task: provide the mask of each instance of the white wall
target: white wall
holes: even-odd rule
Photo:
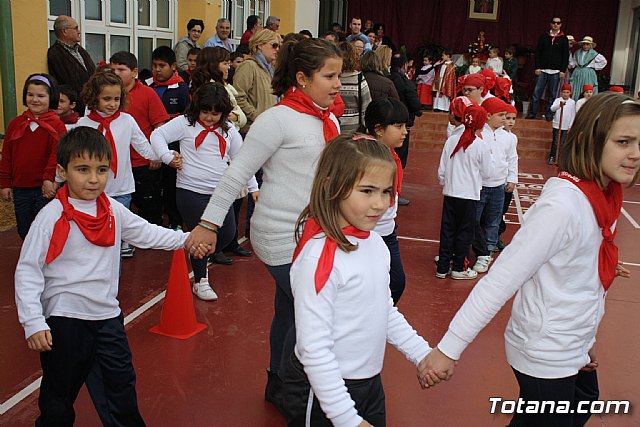
[[[611,73],[611,84],[630,84],[632,77],[626,75],[628,63],[634,59],[630,57],[636,52],[630,52],[629,46],[631,39],[631,34],[633,23],[634,9],[640,7],[640,0],[620,0],[620,4],[612,62]],[[640,71],[639,69],[635,88],[633,88],[632,94],[637,93],[640,85]]]
[[[296,0],[295,21],[295,32],[298,32],[303,29],[310,30],[314,37],[318,37],[318,32],[319,10],[320,4],[319,0]]]

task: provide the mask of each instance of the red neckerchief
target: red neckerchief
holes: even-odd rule
[[[49,111],[41,115],[37,119],[30,110],[26,110],[22,115],[16,117],[16,128],[12,133],[9,138],[7,138],[6,142],[18,140],[22,137],[31,122],[35,122],[47,132],[55,141],[59,140],[60,136],[53,126],[53,123],[60,120],[56,113],[52,111]]]
[[[598,261],[598,275],[606,292],[614,280],[616,270],[618,263],[618,248],[615,243],[614,239],[617,233],[617,226],[612,233],[611,228],[621,213],[622,201],[622,185],[612,180],[604,191],[600,189],[599,185],[595,182],[580,179],[564,171],[560,171],[558,177],[573,183],[583,192],[589,201],[596,217],[597,223],[602,230],[603,239],[599,248]]]
[[[46,264],[50,263],[60,255],[66,243],[70,229],[70,221],[74,221],[82,233],[88,241],[95,245],[105,247],[113,246],[115,242],[115,229],[114,218],[109,200],[103,191],[96,200],[97,206],[96,217],[77,210],[69,203],[68,198],[69,194],[68,185],[64,185],[57,193],[55,198],[59,200],[63,208],[60,218],[56,222],[54,226],[52,235],[46,257]]]
[[[549,34],[552,38],[551,42],[552,46],[554,44],[556,39],[559,37],[564,35],[565,34],[561,31],[557,34],[555,36],[551,34],[551,31],[549,31]]]
[[[201,125],[205,130],[201,131],[195,139],[195,149],[197,150],[200,145],[202,144],[209,133],[214,133],[218,139],[221,158],[224,158],[226,150],[226,141],[223,136],[216,130],[220,128],[220,122],[211,127],[208,126],[198,119],[197,123]]]
[[[60,120],[65,124],[75,124],[77,123],[79,119],[79,115],[76,111],[72,110],[69,113],[62,116],[59,116]]]
[[[333,112],[335,117],[339,119],[344,113],[345,108],[345,104],[342,98],[341,97],[339,93],[335,98],[334,103],[334,108]]]
[[[185,81],[179,76],[177,72],[173,72],[175,73],[167,80],[161,82],[157,80],[155,76],[153,76],[153,81],[156,86],[168,86],[180,83]]]
[[[325,142],[327,142],[339,135],[339,131],[335,123],[330,117],[335,107],[335,103],[325,110],[321,110],[315,105],[310,97],[301,90],[295,87],[291,87],[284,95],[284,98],[276,105],[284,105],[298,112],[310,115],[319,118],[323,123],[323,130]]]
[[[403,179],[403,170],[401,160],[395,150],[390,148],[395,161],[396,167],[396,179],[395,186],[396,194],[401,194],[401,191]],[[395,198],[396,197],[392,198],[392,204]]]
[[[96,110],[91,110],[90,114],[86,117],[98,123],[99,123],[98,130],[99,131],[104,134],[111,147],[112,155],[110,166],[110,168],[113,172],[115,178],[117,175],[118,161],[117,156],[117,152],[114,138],[110,128],[110,124],[120,116],[120,111],[118,111],[114,114],[110,116],[103,117]]]
[[[335,253],[338,247],[336,242],[327,236],[320,256],[318,262],[314,277],[315,287],[317,295],[323,289],[330,275],[333,268]],[[306,219],[302,235],[299,240],[293,255],[293,261],[295,261],[305,245],[310,239],[324,231],[312,217]],[[342,232],[347,236],[353,236],[360,239],[365,239],[369,237],[370,232],[360,230],[353,226],[343,227]]]
[[[466,152],[466,149],[472,144],[476,137],[475,131],[483,128],[487,117],[487,113],[485,109],[479,106],[471,105],[465,109],[463,122],[465,129],[460,138],[450,157],[451,158],[461,149]],[[478,135],[481,139],[482,135]]]

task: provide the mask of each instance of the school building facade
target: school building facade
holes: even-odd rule
[[[125,50],[132,52],[138,57],[140,69],[151,67],[151,53],[156,47],[164,45],[172,47],[179,38],[187,35],[186,24],[190,18],[203,19],[206,28],[198,43],[202,45],[209,38],[215,35],[215,26],[218,19],[223,16],[230,19],[232,30],[231,36],[237,45],[245,28],[246,18],[253,14],[260,16],[264,24],[269,14],[281,18],[279,32],[283,34],[308,28],[314,35],[318,35],[319,0],[0,0],[0,75],[2,79],[0,90],[3,102],[0,106],[0,135],[6,129],[5,124],[17,113],[24,111],[22,104],[22,84],[31,73],[47,71],[46,55],[48,47],[54,42],[53,23],[58,15],[69,15],[77,20],[82,34],[81,46],[87,49],[96,63],[107,59],[115,52]]]
[[[55,40],[53,33],[53,22],[58,15],[70,15],[78,21],[82,34],[81,45],[87,49],[96,63],[109,58],[111,54],[121,50],[128,50],[138,57],[140,69],[150,67],[152,50],[161,45],[173,46],[179,38],[186,35],[186,24],[190,18],[202,19],[206,24],[199,45],[215,34],[215,23],[222,16],[230,18],[232,30],[231,37],[237,44],[245,28],[246,17],[253,14],[259,15],[265,23],[269,15],[280,17],[280,34],[307,29],[315,35],[325,31],[328,22],[336,21],[346,23],[347,0],[0,0],[0,95],[3,101],[0,105],[0,134],[4,132],[6,124],[15,114],[24,111],[21,100],[23,82],[30,73],[47,71],[46,54],[48,48]],[[634,95],[640,88],[640,0],[619,0],[614,52],[611,59],[611,83],[626,85]],[[321,19],[325,24],[319,28]]]

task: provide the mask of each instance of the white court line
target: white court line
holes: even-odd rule
[[[638,204],[640,204],[640,202],[636,201],[625,201],[627,200],[623,201],[623,203]]]
[[[518,216],[518,220],[520,224],[523,222],[523,215],[522,206],[521,206],[518,192],[517,187],[515,187],[513,193],[517,212]]]
[[[636,229],[640,229],[640,226],[627,211],[623,208],[622,207],[621,212],[629,221]]]
[[[634,263],[624,262],[620,261],[621,264],[626,265],[637,267],[640,267],[640,264],[636,263]]]
[[[41,376],[25,387],[6,401],[0,404],[0,415],[4,414],[16,405],[26,398],[40,387],[42,376]],[[166,290],[164,290],[124,318],[124,324],[126,325],[135,319],[165,298]],[[189,275],[189,279],[193,278],[194,275],[192,271]],[[239,239],[239,243],[243,242],[247,239],[243,237],[242,239]]]
[[[401,236],[397,236],[398,239],[408,240],[413,241],[417,241],[433,243],[440,243],[440,241],[439,240],[425,239],[420,238],[416,238]]]

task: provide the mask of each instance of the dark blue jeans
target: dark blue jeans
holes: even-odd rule
[[[545,116],[547,118],[553,117],[553,113],[551,111],[551,106],[557,92],[557,88],[559,83],[559,73],[549,74],[541,72],[540,76],[536,76],[536,82],[533,94],[531,109],[528,114],[528,117],[535,117],[539,107],[539,103],[545,88],[547,86],[548,99]]]
[[[476,216],[476,222],[483,228],[486,241],[486,247],[489,252],[496,251],[497,247],[499,226],[501,220],[504,201],[504,184],[496,187],[482,187],[480,199],[477,205]],[[484,219],[481,224],[483,216]]]
[[[270,330],[270,371],[282,376],[295,346],[295,328],[294,305],[289,273],[290,273],[291,264],[284,264],[286,265],[274,266],[265,265],[271,275],[274,279],[276,285],[274,301],[274,314]]]
[[[559,132],[559,129],[553,128],[552,133],[553,134],[552,139],[552,143],[549,157],[552,158],[552,157],[557,159],[556,156],[558,140],[558,133],[561,133],[560,134],[560,146],[561,148],[564,144],[567,136],[568,130],[562,130]]]
[[[19,235],[22,240],[26,238],[31,224],[34,220],[38,213],[51,199],[45,198],[42,194],[42,187],[30,188],[17,187],[12,189],[14,202],[14,207],[17,225],[17,230]]]
[[[386,236],[382,236],[383,239],[388,248],[391,257],[390,264],[390,284],[389,284],[394,305],[396,306],[405,288],[406,279],[399,248],[399,244],[395,230],[394,232]]]

